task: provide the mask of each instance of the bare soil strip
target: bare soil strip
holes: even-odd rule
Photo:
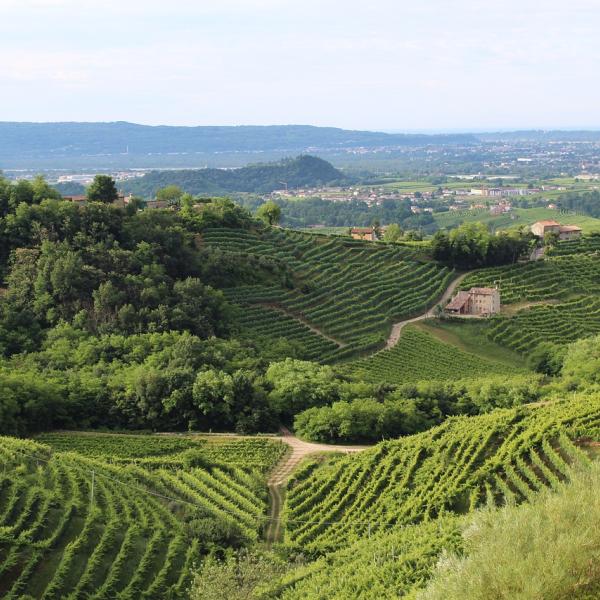
[[[267,483],[270,496],[270,518],[265,531],[265,540],[268,547],[277,542],[281,541],[282,534],[281,521],[281,513],[283,502],[283,492],[287,481],[299,462],[307,456],[314,453],[325,452],[355,453],[366,449],[371,446],[348,446],[321,444],[302,441],[296,437],[286,428],[282,428],[283,435],[275,438],[289,445],[291,449],[282,459],[272,472]]]

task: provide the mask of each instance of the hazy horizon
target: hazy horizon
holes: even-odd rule
[[[484,11],[475,0],[425,0],[419,4],[401,5],[391,0],[373,0],[368,6],[357,0],[295,3],[288,0],[223,0],[219,3],[198,3],[187,0],[130,0],[125,3],[115,0],[4,0],[0,9],[0,120],[34,122],[83,121],[125,121],[153,125],[260,125],[296,123],[361,130],[415,132],[474,132],[531,129],[600,129],[600,108],[596,101],[600,85],[593,76],[600,58],[600,13],[594,0],[574,0],[567,5],[558,0],[505,0],[486,3]]]

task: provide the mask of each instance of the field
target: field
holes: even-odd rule
[[[418,250],[398,245],[377,244],[345,238],[331,238],[275,229],[257,233],[228,229],[213,229],[203,233],[203,244],[219,248],[223,253],[266,256],[280,261],[292,270],[297,284],[294,289],[249,285],[233,287],[225,290],[227,297],[252,315],[251,307],[261,303],[263,309],[276,313],[268,318],[264,312],[258,322],[251,316],[242,317],[240,325],[251,336],[271,335],[275,338],[299,335],[299,325],[308,324],[314,329],[305,343],[316,350],[310,356],[320,353],[320,360],[324,362],[339,360],[382,347],[393,322],[424,311],[441,295],[452,277],[452,270],[419,258]],[[269,327],[262,324],[263,320],[278,320],[274,335],[269,333]],[[288,318],[283,319],[277,307],[284,310]],[[338,342],[337,347],[329,345],[332,339]]]
[[[572,440],[584,435],[597,439],[600,433],[600,398],[596,396],[579,396],[572,399],[534,408],[499,410],[487,415],[453,418],[428,432],[381,444],[356,456],[335,458],[323,463],[308,461],[297,471],[289,486],[285,510],[287,542],[317,553],[335,550],[375,533],[437,518],[446,514],[462,514],[482,505],[498,505],[529,500],[541,489],[552,487],[569,476],[570,464],[589,461],[585,454],[573,444]]]
[[[10,438],[0,438],[0,595],[4,598],[19,598],[28,595],[37,598],[183,598],[187,596],[188,576],[191,565],[207,548],[211,529],[219,523],[232,535],[252,543],[260,537],[267,505],[264,473],[282,453],[281,444],[267,440],[229,441],[222,444],[153,436],[124,436],[52,434],[43,437],[54,446]],[[226,462],[211,460],[213,455]],[[196,445],[202,450],[194,454]]]
[[[420,587],[431,575],[443,552],[458,551],[464,546],[461,534],[462,521],[454,517],[442,517],[433,521],[406,527],[390,527],[387,531],[369,534],[345,548],[328,554],[304,567],[298,568],[267,587],[268,593],[283,600],[315,600],[357,598],[398,599],[414,587]]]
[[[577,225],[581,227],[585,234],[600,231],[600,219],[573,213],[564,213],[553,209],[541,208],[517,208],[501,215],[492,215],[488,209],[480,209],[434,213],[434,220],[439,228],[450,228],[455,227],[462,223],[477,222],[482,222],[492,227],[496,230],[516,228],[523,225],[528,226],[539,220],[550,219],[566,224]]]
[[[348,364],[346,371],[358,379],[376,383],[383,382],[395,384],[402,384],[425,380],[451,380],[484,377],[488,375],[503,374],[507,375],[523,369],[513,364],[508,364],[485,358],[471,352],[462,350],[453,344],[444,342],[416,326],[406,326],[403,331],[398,343],[392,348]]]

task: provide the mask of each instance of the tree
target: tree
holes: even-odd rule
[[[259,207],[256,213],[257,217],[262,220],[269,225],[273,225],[278,223],[281,217],[281,209],[278,204],[272,201],[268,201]]]
[[[100,202],[108,204],[115,202],[118,198],[118,193],[115,182],[112,177],[105,175],[96,175],[92,183],[87,190],[87,197],[90,202]]]
[[[392,223],[386,227],[384,235],[384,241],[391,243],[397,242],[402,236],[402,230],[400,226],[396,223]]]
[[[156,191],[156,199],[160,201],[164,201],[171,205],[176,205],[180,203],[182,197],[184,192],[179,186],[175,185],[169,185]]]

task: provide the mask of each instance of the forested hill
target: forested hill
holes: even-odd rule
[[[184,170],[166,171],[154,171],[136,180],[131,180],[122,185],[125,191],[147,198],[153,197],[157,190],[168,185],[177,185],[186,192],[193,194],[207,194],[218,195],[233,192],[244,192],[267,193],[287,186],[291,188],[327,184],[346,181],[345,176],[328,162],[319,158],[307,155],[272,163],[259,164],[231,170],[217,169]]]

